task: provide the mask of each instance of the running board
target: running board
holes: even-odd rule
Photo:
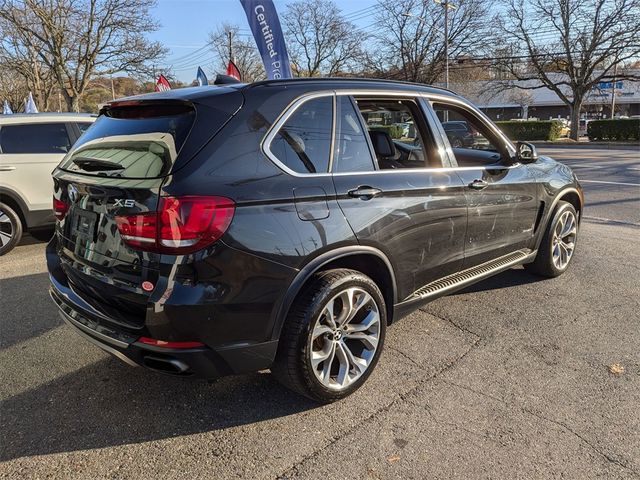
[[[524,263],[534,257],[536,252],[527,249],[514,252],[491,261],[450,275],[434,281],[422,287],[416,291],[401,303],[402,305],[420,301],[430,300],[462,288],[519,264]]]

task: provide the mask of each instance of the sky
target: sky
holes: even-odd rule
[[[250,34],[245,14],[239,0],[157,0],[157,5],[152,13],[161,26],[159,30],[150,35],[152,39],[160,41],[170,50],[166,63],[175,65],[174,73],[178,80],[189,82],[195,79],[197,67],[201,65],[207,74],[211,73],[214,57],[210,49],[204,49],[209,33],[215,29],[217,25],[224,22],[238,25],[245,29],[243,33]],[[373,0],[335,0],[345,16],[359,27],[366,27],[374,21],[374,12],[372,8],[377,2]],[[275,5],[280,15],[291,0],[274,0]]]

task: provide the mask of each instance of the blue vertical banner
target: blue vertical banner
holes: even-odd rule
[[[268,79],[286,79],[292,77],[288,55],[278,15],[272,0],[240,0],[247,16],[248,22],[252,32],[264,64]]]

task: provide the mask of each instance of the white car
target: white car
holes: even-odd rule
[[[53,180],[50,173],[60,162],[78,138],[95,121],[95,116],[87,114],[43,113],[41,114],[24,114],[0,115],[0,255],[7,253],[19,242],[23,231],[52,226],[55,220],[52,207]]]

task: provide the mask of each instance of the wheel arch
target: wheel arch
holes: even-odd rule
[[[540,229],[535,245],[537,250],[539,247],[549,222],[552,220],[558,204],[561,201],[565,201],[572,204],[578,214],[578,223],[580,223],[582,218],[582,213],[584,205],[584,197],[581,191],[577,187],[571,186],[561,190],[561,191],[556,194],[548,210],[541,226],[545,227]]]
[[[19,195],[12,190],[5,187],[0,187],[0,202],[6,204],[16,212],[22,224],[23,230],[27,230],[28,227],[27,222],[27,217],[28,209],[26,205]]]
[[[315,273],[332,269],[345,268],[356,270],[370,277],[379,287],[385,299],[388,323],[392,323],[394,306],[397,301],[397,289],[395,273],[392,264],[384,253],[372,246],[353,246],[341,247],[322,254],[309,262],[300,270],[290,285],[280,304],[276,309],[272,339],[278,339],[285,320],[294,301],[304,286]]]
[[[578,221],[580,221],[582,216],[583,203],[583,199],[577,189],[572,188],[564,190],[562,194],[558,195],[554,203],[553,207],[554,211],[556,206],[559,201],[565,201],[572,204],[578,214]]]

